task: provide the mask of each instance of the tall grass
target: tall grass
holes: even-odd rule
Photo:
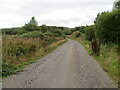
[[[46,53],[51,49],[56,47],[57,46],[61,43],[65,42],[64,38],[58,38],[52,37],[48,39],[32,38],[25,38],[9,37],[3,37],[3,41],[2,54],[2,76],[8,76],[16,73],[21,70],[24,66],[25,65],[30,63],[42,56]],[[59,40],[59,44],[58,42]]]

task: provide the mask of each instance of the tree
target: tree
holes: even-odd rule
[[[120,9],[120,0],[116,0],[113,5],[113,10],[118,9]]]
[[[95,34],[94,27],[92,24],[91,26],[87,26],[85,29],[85,38],[90,41],[91,41],[95,38]]]
[[[114,10],[110,12],[105,12],[100,14],[100,15],[97,19],[95,25],[95,32],[96,36],[101,42],[106,43],[113,42],[111,43],[116,43],[117,41],[117,34],[120,28],[120,26],[118,22],[120,22],[120,18],[117,17],[120,17],[120,15],[117,10]]]
[[[29,23],[28,21],[28,24],[25,24],[23,28],[28,31],[32,31],[37,30],[39,29],[37,21],[36,22],[35,17],[32,17]]]
[[[36,20],[35,21],[35,17],[32,17],[29,23],[29,24],[38,26],[38,24]]]

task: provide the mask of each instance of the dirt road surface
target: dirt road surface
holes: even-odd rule
[[[98,64],[92,57],[88,55],[86,51],[82,45],[76,41],[72,40],[70,40],[64,44],[60,46],[55,50],[51,53],[39,60],[38,61],[37,63],[34,63],[30,65],[21,72],[8,78],[4,79],[3,80],[3,88],[109,88],[113,87],[109,78],[103,70]]]

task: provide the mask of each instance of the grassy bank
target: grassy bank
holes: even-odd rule
[[[85,39],[84,40],[84,36],[82,34],[81,37],[77,38],[73,38],[82,44],[86,49],[88,51],[88,55],[89,54],[101,65],[104,70],[112,79],[117,85],[118,83],[118,75],[119,77],[118,70],[118,54],[117,50],[118,46],[114,44],[108,45],[102,45],[104,44],[101,45],[100,54],[99,56],[95,55],[89,47],[89,43],[91,43]]]
[[[67,41],[63,38],[59,37],[60,38],[54,38],[54,37],[49,39],[49,41],[44,40],[37,38],[17,38],[7,37],[3,37],[3,45],[2,52],[3,56],[2,63],[2,76],[5,77],[15,74],[18,72],[22,71],[23,68],[27,66],[27,65],[37,61],[38,59],[54,50],[56,48],[60,45]]]

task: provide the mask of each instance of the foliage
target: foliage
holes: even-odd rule
[[[23,66],[18,65],[20,66],[6,65],[8,64],[2,64],[2,76],[7,76],[15,74],[18,72],[23,71],[19,68]]]
[[[2,34],[13,35],[19,35],[27,32],[22,28],[12,28],[10,29],[2,29]]]
[[[16,38],[14,39],[9,37],[9,39],[7,38],[3,38],[3,57],[5,55],[6,57],[5,53],[6,54],[11,57],[14,56],[16,57],[22,55],[26,55],[24,54],[29,53],[33,51],[34,51],[40,47],[39,43],[42,41],[40,39],[36,39],[28,38],[30,39],[20,38]]]
[[[118,25],[119,23],[117,22],[120,22],[120,18],[117,17],[120,17],[120,14],[118,14],[117,10],[113,10],[112,12],[104,12],[100,14],[96,21],[95,26],[95,32],[96,36],[101,42],[106,43],[110,42],[115,43],[117,43],[118,32],[120,29],[120,25]]]
[[[23,28],[27,31],[35,31],[39,30],[38,26],[37,26],[33,24],[25,24],[25,26]]]
[[[93,41],[91,40],[95,39],[94,28],[92,24],[91,26],[87,26],[85,29],[85,38],[90,41]]]
[[[51,36],[60,37],[62,36],[63,37],[66,37],[64,36],[72,33],[72,30],[68,28],[64,27],[52,26],[47,26],[44,24],[40,26],[38,26],[38,24],[36,20],[35,21],[35,17],[32,17],[30,21],[22,27],[16,28],[7,28],[2,30],[2,32],[3,34],[20,36],[25,37],[31,37],[35,38],[41,34],[43,37],[43,33],[45,35]],[[33,30],[34,32],[35,35],[32,36]],[[35,33],[36,32],[38,33]]]
[[[66,35],[71,35],[72,33],[72,29],[65,29],[64,32]]]
[[[46,25],[42,25],[41,28],[43,33],[48,31],[48,27]]]
[[[113,9],[113,10],[118,9],[120,9],[120,1],[118,0],[117,0],[114,2]]]
[[[54,36],[54,34],[50,32],[45,32],[45,34],[44,32],[45,36],[50,37]]]
[[[77,31],[73,33],[73,36],[76,38],[80,37],[81,33],[78,31]]]
[[[93,55],[95,53],[91,50],[89,50],[88,53],[89,55]]]
[[[74,31],[81,31],[79,32],[84,33],[86,26],[78,26],[80,27],[76,27],[75,26]]]
[[[80,37],[81,33],[80,35],[80,32],[76,33],[75,36],[76,38]]]
[[[36,20],[35,21],[35,17],[32,17],[29,23],[27,24],[30,24],[38,26],[38,24]]]
[[[27,25],[26,23],[23,27],[26,31],[34,31],[39,29],[38,26],[37,22],[33,16],[30,21],[30,23],[29,21]]]
[[[36,31],[32,31],[32,32],[25,33],[19,36],[19,37],[30,38],[41,38],[42,39],[46,37],[45,34],[41,33],[43,32]]]
[[[55,37],[62,37],[60,36],[64,37],[65,34],[64,34],[62,30],[58,29],[53,30],[51,32],[53,33]]]

